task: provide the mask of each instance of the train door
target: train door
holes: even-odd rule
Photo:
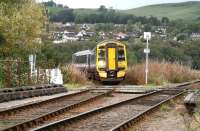
[[[108,64],[108,69],[111,70],[115,70],[116,68],[116,48],[110,48],[109,46],[108,50],[108,54],[107,52],[108,58],[108,62],[107,60]]]

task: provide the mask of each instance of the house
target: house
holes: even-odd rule
[[[61,39],[62,39],[63,35],[63,32],[58,32],[60,31],[55,32],[57,31],[53,31],[49,33],[51,33],[51,38],[54,40],[58,39],[56,40]]]
[[[167,35],[165,34],[161,34],[159,35],[161,38],[165,38],[163,39],[167,38]]]
[[[82,24],[80,28],[82,30],[90,30],[90,26],[87,24]]]
[[[86,33],[88,37],[92,37],[96,35],[96,33],[94,32],[86,32]]]
[[[85,38],[84,38],[86,35],[87,34],[85,30],[81,30],[81,31],[77,33],[76,38],[77,36],[78,40],[85,40]]]
[[[165,26],[155,26],[153,27],[155,31],[155,33],[160,34],[166,34],[167,28],[169,27]]]
[[[63,32],[54,32],[54,34],[53,39],[54,39],[53,43],[56,44],[64,43],[70,41],[76,41],[80,39],[78,38],[76,33],[75,32],[71,32],[65,31]]]
[[[69,41],[77,41],[79,38],[75,35],[78,35],[74,32],[72,32],[64,31],[63,38],[64,40]]]
[[[114,27],[123,27],[125,25],[123,24],[115,24]]]
[[[120,33],[114,35],[115,39],[120,40],[128,40],[129,39],[129,35],[128,35],[124,33],[120,32]]]
[[[128,36],[131,37],[136,38],[140,38],[141,34],[142,35],[139,31],[134,31],[136,32],[128,32]]]
[[[104,32],[99,32],[98,34],[100,38],[105,39],[106,35],[106,33]]]
[[[62,26],[66,27],[70,27],[75,26],[75,23],[72,23],[68,22]]]
[[[55,44],[59,44],[68,42],[68,40],[66,39],[56,39],[58,40],[54,40],[53,43]]]
[[[200,33],[192,33],[190,36],[191,40],[200,40]]]

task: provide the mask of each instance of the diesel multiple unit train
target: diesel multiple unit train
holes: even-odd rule
[[[72,64],[76,67],[83,71],[86,71],[88,75],[89,78],[102,81],[105,82],[116,81],[120,81],[124,80],[127,67],[126,47],[125,45],[118,41],[112,40],[107,40],[100,43],[99,42],[95,48],[96,49],[90,50],[80,51],[72,55]]]

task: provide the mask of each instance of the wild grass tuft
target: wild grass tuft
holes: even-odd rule
[[[65,65],[67,66],[63,66],[61,69],[63,74],[63,79],[64,83],[76,84],[80,84],[83,85],[88,83],[89,82],[86,75],[86,72],[83,72],[78,69],[72,65]]]
[[[200,79],[200,71],[194,70],[193,70],[189,67],[176,62],[176,63],[165,62],[151,61],[150,60],[149,67],[149,78],[148,80],[149,84],[164,85],[162,84],[169,83],[177,83],[189,81],[197,79]],[[130,84],[134,84],[138,85],[141,84],[145,84],[145,63],[139,63],[141,64],[137,64],[130,67],[129,68],[126,75],[126,83]]]

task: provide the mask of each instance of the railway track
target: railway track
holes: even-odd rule
[[[77,115],[72,117],[56,121],[34,129],[32,129],[32,131],[43,130],[58,130],[77,131],[81,130],[82,131],[94,131],[92,130],[99,131],[105,130],[114,131],[123,130],[127,130],[131,127],[145,115],[156,109],[161,105],[185,93],[185,89],[186,89],[190,88],[188,86],[194,83],[186,84],[178,85],[181,89],[174,88],[158,90],[150,93],[145,94],[135,98],[130,99],[114,104],[103,107],[86,112]]]
[[[51,123],[55,121],[63,119],[72,117],[79,114],[86,112],[90,110],[97,109],[97,108],[106,106],[111,104],[118,103],[120,101],[121,101],[137,97],[137,96],[141,96],[138,94],[134,94],[136,95],[130,94],[126,94],[126,95],[119,93],[113,93],[107,96],[105,96],[95,100],[88,103],[85,103],[84,105],[74,108],[62,113],[63,114],[59,114],[49,119],[41,121],[43,122],[33,127],[31,127],[27,130],[35,129],[34,128]]]
[[[111,111],[106,117],[105,122],[106,120],[109,124],[109,120],[112,121],[112,119],[117,120],[116,116],[120,117],[120,120],[114,124],[111,123],[109,129],[112,130],[125,129],[131,125],[132,123],[140,118],[142,114],[148,113],[151,109],[147,110],[147,107],[157,108],[161,104],[171,99],[184,93],[185,89],[191,88],[190,86],[199,82],[198,80],[193,82],[181,84],[171,88],[166,88],[162,89],[149,93],[143,95],[138,97],[128,97],[119,103],[120,99],[116,102],[105,105],[106,98],[108,102],[109,101],[108,97],[101,97],[106,96],[111,93],[115,89],[97,89],[99,90],[94,89],[86,90],[76,93],[69,95],[63,96],[58,98],[54,98],[49,100],[22,106],[20,107],[13,108],[6,110],[0,111],[0,130],[31,130],[29,129],[36,130],[50,130],[55,128],[59,130],[76,130],[80,128],[80,130],[104,130],[107,124],[106,124],[101,121],[96,121],[89,118],[93,117],[98,119],[98,116],[94,117],[99,114],[99,112],[102,113]],[[79,128],[74,127],[71,128],[65,125],[65,123],[72,123],[72,125],[76,125],[77,120],[86,117],[89,123],[94,121],[94,124],[96,127],[101,126],[97,129],[89,128],[93,126],[90,125],[86,128],[82,127],[78,127]],[[130,108],[132,110],[132,114],[137,116],[135,119],[133,116],[129,119],[125,117],[131,117],[131,115],[124,115],[124,112],[129,113],[129,112],[125,110]],[[157,102],[161,103],[150,103],[154,101],[154,98],[157,93],[159,94]],[[138,108],[133,110],[129,103],[131,100],[133,105]],[[98,101],[103,101],[104,105],[98,104]],[[112,109],[118,108],[123,110],[114,110]],[[113,114],[114,117],[112,117],[112,113],[113,112],[117,114]],[[141,104],[143,107],[143,109],[140,109]],[[143,106],[141,102],[145,102]],[[96,99],[100,97],[102,99]],[[137,101],[141,101],[138,104]],[[121,97],[120,95],[116,97]],[[152,96],[152,101],[150,99]],[[100,125],[95,125],[97,123]],[[45,126],[39,127],[41,125]]]
[[[38,124],[57,115],[79,106],[92,101],[103,96],[107,95],[113,91],[111,90],[103,90],[99,91],[91,90],[85,90],[80,92],[55,98],[49,100],[22,106],[20,107],[8,109],[9,110],[0,111],[0,130],[14,130],[12,131],[21,130],[25,130]]]

